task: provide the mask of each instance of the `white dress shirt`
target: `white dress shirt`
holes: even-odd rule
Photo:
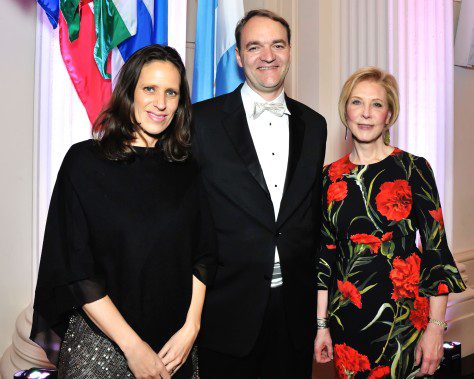
[[[289,150],[289,121],[288,116],[290,113],[286,105],[284,93],[283,89],[277,98],[269,102],[265,100],[258,94],[245,82],[241,90],[241,95],[245,111],[250,132],[269,192],[273,204],[275,221],[277,219],[282,198],[285,182],[288,162]],[[285,110],[282,118],[274,114],[269,111],[265,111],[255,119],[253,115],[256,102],[261,103],[276,103],[283,104]],[[282,285],[282,280],[280,268],[278,251],[275,247],[275,263],[271,286],[276,287]]]

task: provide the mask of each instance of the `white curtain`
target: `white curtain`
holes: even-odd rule
[[[91,126],[84,107],[80,101],[67,72],[60,51],[58,29],[53,30],[50,23],[41,7],[38,7],[38,19],[36,35],[35,90],[35,114],[34,159],[35,165],[34,170],[33,231],[34,235],[33,252],[33,278],[36,279],[43,237],[45,223],[51,194],[58,171],[63,158],[69,147],[76,142],[90,138],[91,132]],[[34,279],[33,286],[37,285]]]

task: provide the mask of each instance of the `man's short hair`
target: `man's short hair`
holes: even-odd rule
[[[241,35],[242,30],[246,24],[251,18],[256,17],[261,17],[268,18],[281,24],[285,27],[287,33],[288,43],[291,44],[291,31],[290,27],[288,23],[285,19],[273,12],[269,10],[263,9],[257,9],[255,10],[250,10],[237,24],[235,30],[235,37],[237,49],[241,50],[240,49]]]

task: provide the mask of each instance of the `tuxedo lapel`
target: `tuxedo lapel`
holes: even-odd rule
[[[289,152],[287,169],[284,189],[284,193],[286,192],[293,177],[295,169],[300,157],[303,140],[304,136],[305,126],[303,120],[299,116],[297,110],[295,109],[287,98],[287,105],[291,115],[289,117]]]
[[[292,99],[286,98],[287,105],[291,114],[289,122],[290,130],[290,147],[288,167],[285,184],[285,190],[283,195],[277,220],[277,227],[279,227],[288,219],[298,206],[303,198],[311,188],[315,179],[317,151],[315,146],[310,146],[308,135],[311,132],[301,117],[301,111]]]
[[[270,199],[270,195],[258,157],[253,142],[248,125],[246,116],[240,93],[240,85],[235,91],[230,94],[224,106],[224,110],[228,115],[228,117],[223,119],[223,124],[236,150],[244,162],[247,168],[258,184]]]

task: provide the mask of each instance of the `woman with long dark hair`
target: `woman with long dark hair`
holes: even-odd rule
[[[44,348],[52,362],[58,363],[59,375],[63,378],[170,378],[190,378],[193,373],[191,361],[187,359],[198,333],[206,286],[215,272],[215,243],[212,224],[201,188],[197,165],[190,156],[190,101],[184,66],[177,52],[171,47],[155,45],[143,48],[132,55],[122,68],[110,102],[93,126],[93,139],[72,146],[63,161],[52,196],[45,234],[35,299],[31,339]]]

